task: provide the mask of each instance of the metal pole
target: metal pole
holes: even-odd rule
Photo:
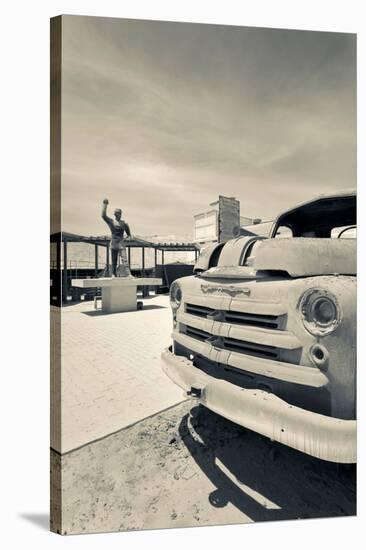
[[[129,245],[127,249],[128,253],[128,261],[130,269],[131,269],[131,248]]]
[[[145,247],[142,247],[142,275],[144,278],[145,274]]]
[[[162,250],[162,265],[164,265],[164,250]]]
[[[110,275],[110,271],[109,254],[109,242],[106,246],[106,275],[108,276]]]
[[[145,277],[145,248],[146,247],[142,246],[142,277]],[[143,286],[142,289],[142,293],[143,297],[148,297],[149,295],[149,287],[147,286]]]
[[[98,275],[98,246],[99,245],[95,244],[95,277],[99,276]]]

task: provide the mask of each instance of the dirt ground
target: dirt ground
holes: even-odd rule
[[[320,461],[278,444],[240,427],[195,404],[190,400],[123,430],[62,456],[51,452],[51,467],[61,467],[62,483],[62,530],[64,534],[211,525],[336,516],[356,515],[356,469],[340,469],[337,465]]]

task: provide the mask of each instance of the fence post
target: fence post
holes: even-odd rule
[[[99,245],[95,244],[95,277],[99,276],[98,275],[98,246]]]

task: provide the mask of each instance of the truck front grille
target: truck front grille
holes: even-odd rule
[[[278,349],[274,347],[236,339],[235,338],[214,336],[203,330],[190,326],[182,325],[182,331],[188,336],[201,341],[206,341],[216,348],[235,352],[258,357],[274,359],[278,359]]]
[[[281,320],[281,316],[239,312],[240,311],[223,310],[219,312],[209,307],[187,303],[186,306],[186,313],[204,318],[209,318],[216,314],[221,315],[221,321],[231,324],[246,325],[250,326],[274,329],[280,328]]]
[[[207,318],[207,315],[214,312],[215,310],[208,307],[186,303],[186,311],[187,313],[201,317]]]
[[[194,328],[196,327],[185,326],[185,332],[187,335],[199,340],[204,341],[211,337],[212,336],[208,333],[200,329]]]
[[[203,351],[209,355],[213,349],[217,351],[226,351],[230,353],[230,361],[239,360],[244,360],[245,356],[256,357],[262,360],[296,365],[300,365],[302,357],[302,347],[301,343],[295,334],[287,330],[287,313],[285,305],[278,302],[269,302],[257,300],[228,300],[224,297],[197,297],[197,302],[190,296],[181,311],[177,312],[178,332],[192,339],[192,347],[194,341],[204,343]]]

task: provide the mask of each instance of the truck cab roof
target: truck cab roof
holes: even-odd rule
[[[269,237],[272,238],[276,236],[281,227],[290,229],[293,237],[320,237],[329,238],[333,229],[336,227],[351,226],[356,225],[356,193],[353,189],[339,193],[327,195],[322,195],[310,201],[305,202],[280,214],[275,221],[272,227]]]

